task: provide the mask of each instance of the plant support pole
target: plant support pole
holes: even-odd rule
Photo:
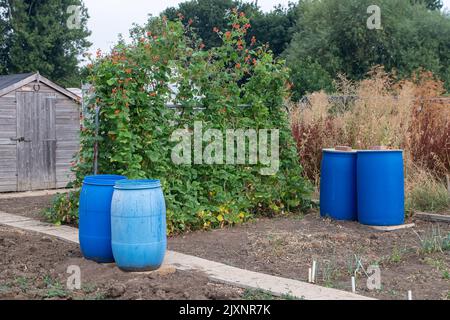
[[[96,104],[95,109],[95,133],[94,152],[94,175],[97,175],[98,173],[98,141],[99,121],[99,108]]]
[[[450,174],[447,174],[446,177],[447,183],[448,195],[450,198]]]

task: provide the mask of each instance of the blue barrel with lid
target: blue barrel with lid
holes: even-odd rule
[[[404,177],[403,154],[403,150],[363,150],[358,152],[357,161],[358,210],[358,218],[359,222],[366,225],[381,226],[392,226],[404,224],[405,211],[404,202]]]
[[[113,253],[117,266],[126,271],[139,271],[156,270],[162,265],[167,247],[166,224],[166,208],[164,196],[161,188],[161,184],[159,180],[123,180],[116,183],[112,201],[111,214],[112,246]]]
[[[347,147],[342,147],[334,149],[324,149],[321,166],[320,195],[320,213],[322,217],[329,217],[338,220],[357,220],[356,171],[357,152]]]
[[[114,262],[111,245],[111,201],[116,181],[126,179],[126,177],[118,175],[96,175],[94,176],[86,176],[83,183],[80,195],[79,212],[79,237],[81,252],[86,259],[92,260],[103,263]]]

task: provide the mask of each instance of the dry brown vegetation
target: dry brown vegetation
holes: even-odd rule
[[[393,148],[399,148],[405,150],[405,163],[407,206],[408,212],[414,209],[439,211],[448,208],[450,202],[444,181],[445,175],[450,172],[450,99],[441,99],[445,91],[442,82],[436,80],[430,72],[421,72],[413,79],[397,82],[394,75],[386,73],[382,67],[376,67],[368,75],[367,79],[357,83],[350,82],[341,76],[336,83],[338,97],[358,97],[354,99],[332,99],[322,91],[312,94],[308,105],[297,104],[290,107],[293,134],[297,142],[300,159],[306,176],[317,184],[320,177],[320,165],[322,149],[339,145],[349,145],[356,149],[362,149],[378,145],[383,145]]]

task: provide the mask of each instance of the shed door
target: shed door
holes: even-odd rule
[[[50,93],[28,92],[19,92],[16,93],[17,101],[17,153],[18,161],[17,165],[18,179],[18,191],[38,190],[56,188],[56,141],[55,108],[56,94]]]

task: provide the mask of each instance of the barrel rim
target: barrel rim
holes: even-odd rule
[[[357,150],[358,153],[390,153],[388,152],[395,153],[403,153],[403,150],[401,149],[391,149],[389,150]]]
[[[154,179],[139,179],[131,180],[128,179],[124,180],[118,180],[114,186],[115,189],[122,190],[132,190],[149,189],[153,189],[160,188],[161,184],[160,180]]]
[[[326,148],[322,150],[325,153],[333,153],[350,154],[354,154],[358,151],[357,150],[345,151],[341,150],[337,150],[333,148]]]
[[[85,176],[84,181],[83,179],[83,184],[91,185],[104,186],[114,186],[117,181],[127,179],[127,177],[120,175],[105,174],[103,175],[95,175]]]

